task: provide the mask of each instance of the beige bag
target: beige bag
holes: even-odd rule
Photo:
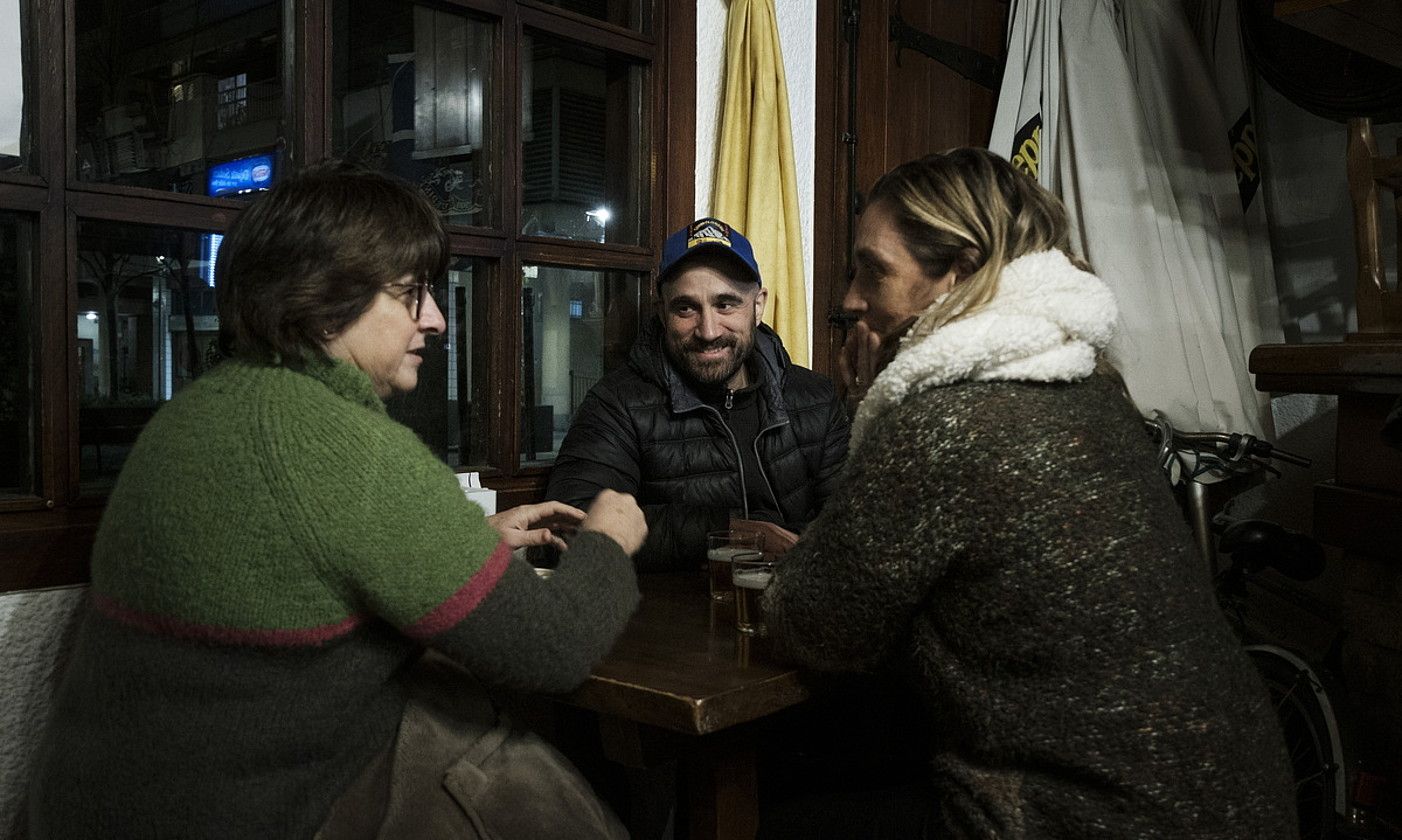
[[[551,745],[532,732],[514,726],[471,677],[447,660],[430,652],[413,670],[413,695],[407,705],[396,740],[337,801],[316,840],[349,840],[355,838],[434,840],[627,840],[626,830],[572,764]]]

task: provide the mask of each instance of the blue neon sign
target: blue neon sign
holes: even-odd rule
[[[208,172],[208,195],[213,196],[267,189],[271,187],[274,173],[274,160],[271,153],[241,158],[211,166]]]

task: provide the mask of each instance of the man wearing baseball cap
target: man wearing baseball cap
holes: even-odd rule
[[[641,570],[699,568],[705,558],[707,532],[725,529],[732,517],[766,521],[788,532],[799,532],[817,513],[833,489],[847,449],[848,419],[830,381],[791,362],[777,334],[760,322],[767,296],[750,241],[719,218],[701,218],[672,234],[665,242],[658,270],[656,316],[647,319],[626,365],[605,376],[584,399],[562,444],[547,489],[547,497],[575,504],[587,503],[604,487],[633,494],[646,514],[650,535],[634,561]]]

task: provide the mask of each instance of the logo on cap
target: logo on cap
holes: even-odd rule
[[[689,249],[705,243],[717,243],[729,248],[733,247],[731,240],[731,230],[729,226],[715,218],[705,218],[696,221],[691,224],[688,232],[687,247]]]
[[[664,242],[658,272],[658,284],[669,278],[679,266],[694,256],[713,251],[729,255],[738,263],[737,267],[743,270],[746,279],[751,279],[757,283],[761,282],[759,268],[754,256],[753,247],[743,234],[725,222],[711,217],[706,217],[696,220],[678,229],[668,236]]]

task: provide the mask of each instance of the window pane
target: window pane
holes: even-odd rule
[[[36,419],[38,403],[36,340],[38,332],[34,294],[35,226],[32,219],[14,213],[0,212],[0,495],[36,495],[40,490],[37,479],[38,424]]]
[[[606,22],[644,32],[649,31],[651,27],[651,10],[652,0],[543,0],[545,4],[581,14]]]
[[[616,54],[535,32],[526,38],[522,55],[530,58],[523,67],[522,183],[523,187],[522,234],[639,245],[648,222],[648,180],[644,177],[648,146],[646,95],[648,89],[646,68]]]
[[[7,81],[0,85],[0,172],[26,172],[32,153],[32,116],[34,112],[32,74],[29,69],[35,64],[27,37],[31,2],[27,0],[0,0],[0,78]],[[22,80],[16,85],[13,80]]]
[[[173,3],[150,0],[77,0],[75,96],[79,179],[193,194],[238,195],[268,188],[280,175],[283,161],[279,153],[284,131],[280,0],[265,1],[185,0]]]
[[[333,37],[333,151],[338,156],[359,160],[394,173],[418,185],[450,223],[487,226],[496,222],[496,154],[495,129],[488,104],[493,101],[493,24],[457,14],[402,1],[355,0],[336,4]]]
[[[477,258],[455,258],[435,294],[448,326],[444,336],[429,338],[415,391],[391,399],[387,406],[391,416],[414,429],[423,441],[451,466],[486,466],[489,409],[488,373],[489,309],[487,300],[489,264]]]
[[[522,299],[523,347],[521,464],[526,465],[551,463],[581,401],[603,374],[625,363],[639,329],[641,293],[645,275],[633,272],[588,270],[529,265],[523,267]]]
[[[78,230],[78,309],[75,327],[79,364],[76,393],[79,404],[80,473],[84,490],[109,484],[116,477],[136,436],[159,405],[218,360],[214,262],[222,236],[216,234],[83,219]]]

